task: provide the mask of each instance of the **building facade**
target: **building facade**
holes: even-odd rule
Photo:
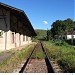
[[[23,45],[31,43],[32,41],[31,37],[36,36],[36,34],[28,18],[24,12],[24,11],[10,6],[0,2],[0,50],[8,50],[14,48],[19,47]]]
[[[75,35],[67,35],[66,37],[67,39],[71,39],[74,38],[75,40]]]

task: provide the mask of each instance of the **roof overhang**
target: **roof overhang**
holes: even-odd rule
[[[19,15],[23,22],[24,23],[28,22],[27,23],[27,25],[32,35],[32,36],[36,36],[36,34],[34,30],[30,21],[24,11],[20,9],[10,6],[1,2],[0,3],[0,7],[2,7],[9,11],[14,13],[15,14]]]

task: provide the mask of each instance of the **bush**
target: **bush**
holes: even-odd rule
[[[66,40],[67,43],[71,45],[72,45],[72,39],[70,39]],[[73,39],[73,45],[75,45],[75,39]]]
[[[71,56],[73,55],[67,55],[69,56],[64,55],[64,56],[59,58],[58,61],[58,62],[60,65],[61,67],[62,65],[63,71],[64,72],[68,72],[66,73],[71,72],[69,73],[75,72],[75,57]]]
[[[17,68],[20,63],[22,63],[22,61],[27,59],[31,53],[34,47],[33,43],[32,45],[30,45],[19,51],[15,51],[13,55],[10,59],[5,60],[1,63],[0,64],[0,72],[4,73],[8,72],[7,73],[13,72],[12,71]]]
[[[75,48],[71,46],[67,45],[69,46],[66,46],[65,43],[59,45],[61,46],[57,46],[60,44],[59,43],[56,45],[57,42],[53,43],[55,42],[52,42],[48,41],[50,42],[44,41],[46,42],[43,42],[45,47],[47,48],[47,52],[50,58],[57,61],[61,68],[62,68],[63,72],[71,72],[69,73],[75,72]]]
[[[68,44],[64,41],[58,41],[54,43],[56,44],[54,45],[59,46],[68,46]]]

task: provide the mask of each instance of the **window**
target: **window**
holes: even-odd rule
[[[2,29],[1,31],[0,29],[0,37],[2,37],[3,33]]]
[[[0,31],[0,35],[1,37],[1,33]]]
[[[25,36],[23,34],[23,41],[25,41]]]
[[[12,33],[12,43],[14,43],[14,33]]]

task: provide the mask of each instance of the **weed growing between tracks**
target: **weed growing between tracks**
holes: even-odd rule
[[[32,55],[31,58],[36,59],[45,59],[46,55],[44,53],[42,49],[41,44],[38,44],[38,45]]]
[[[37,59],[44,59],[45,57],[45,55],[41,48],[38,48],[38,50],[32,54],[32,58]]]
[[[56,60],[61,67],[64,73],[65,72],[71,72],[69,73],[74,72],[75,72],[75,48],[73,48],[73,47],[66,44],[57,46],[56,42],[50,41],[44,41],[43,43],[46,49],[47,48],[48,49],[47,52],[51,59]]]
[[[27,47],[22,49],[21,51],[16,51],[14,52],[12,57],[10,59],[6,60],[5,60],[1,63],[0,64],[0,72],[4,73],[8,72],[6,73],[11,72],[18,67],[19,64],[23,62],[22,61],[27,59],[32,51],[34,47],[33,43],[32,45],[27,46]]]

